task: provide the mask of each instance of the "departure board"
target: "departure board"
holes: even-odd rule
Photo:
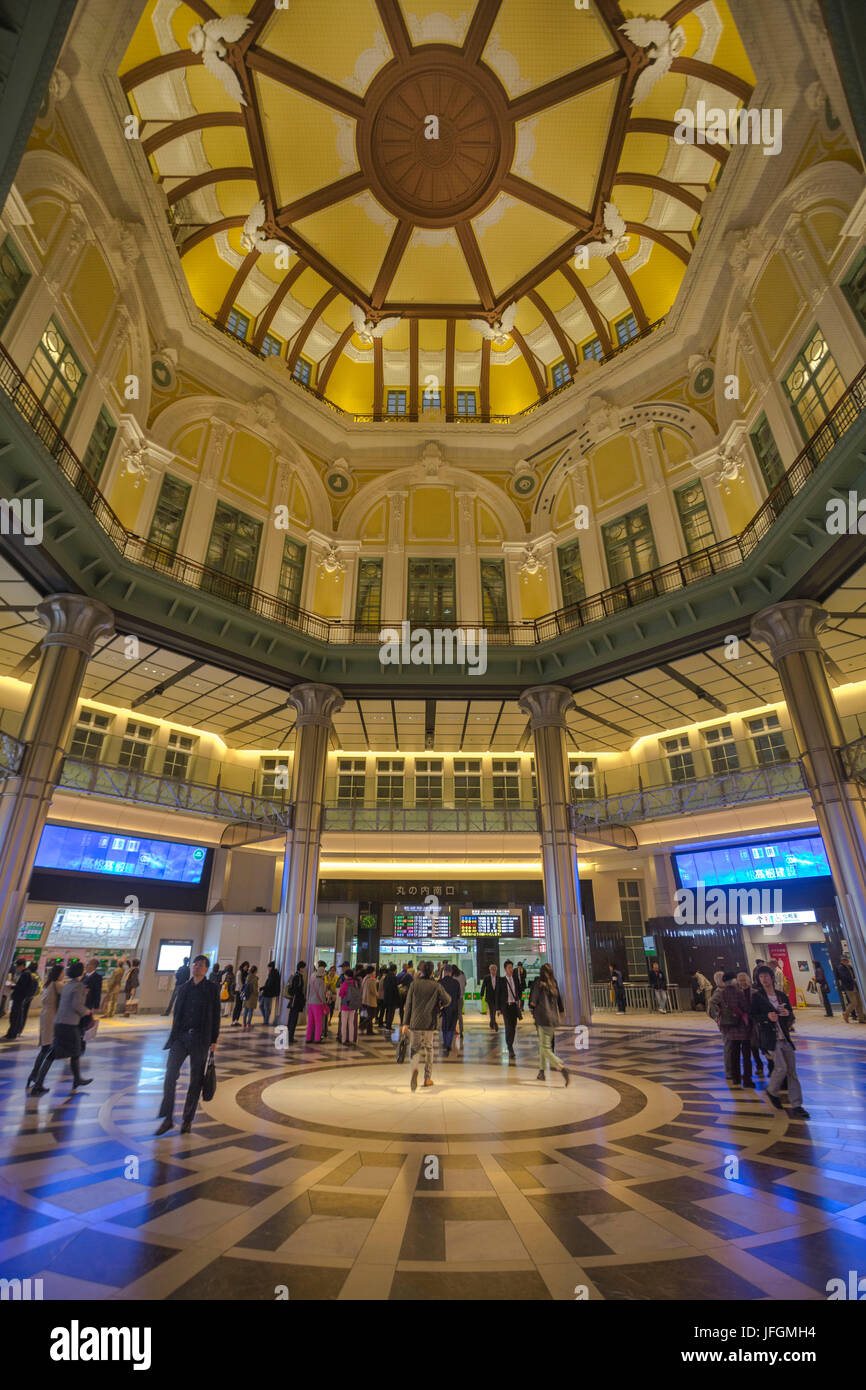
[[[509,909],[494,908],[477,910],[464,910],[460,912],[459,923],[459,935],[469,937],[478,937],[521,936],[523,923],[522,912]]]
[[[392,937],[400,939],[447,939],[452,935],[450,906],[440,907],[438,911],[431,911],[430,907],[422,904],[409,904],[394,909]]]

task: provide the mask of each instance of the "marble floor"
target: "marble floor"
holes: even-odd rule
[[[590,1029],[587,1049],[564,1029],[556,1044],[573,1077],[567,1090],[557,1074],[538,1082],[535,1034],[528,1020],[519,1027],[516,1065],[507,1065],[503,1032],[492,1035],[484,1018],[468,1019],[463,1049],[436,1061],[434,1087],[409,1090],[409,1067],[395,1064],[393,1046],[384,1033],[342,1050],[333,1041],[277,1052],[272,1029],[225,1029],[219,1046],[217,1096],[200,1109],[192,1133],[155,1138],[168,1027],[162,1017],[102,1025],[82,1064],[94,1084],[72,1095],[66,1064],[54,1063],[48,1096],[28,1100],[23,1087],[36,1049],[32,1036],[0,1046],[0,1278],[41,1277],[46,1300],[492,1299],[625,1300],[825,1300],[827,1280],[866,1269],[866,1027],[802,1028],[797,1055],[809,1121],[771,1109],[763,1090],[733,1090],[725,1082],[719,1037],[705,1019],[619,1021],[606,1015]]]

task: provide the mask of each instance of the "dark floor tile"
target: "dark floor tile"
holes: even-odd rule
[[[275,1302],[277,1287],[286,1286],[289,1302],[336,1300],[349,1272],[348,1268],[318,1267],[266,1262],[220,1256],[168,1296],[170,1301],[262,1301]]]
[[[4,1241],[31,1231],[57,1223],[53,1217],[31,1209],[4,1197],[0,1197],[0,1240]]]
[[[309,1194],[303,1193],[277,1212],[273,1214],[246,1236],[237,1242],[237,1247],[275,1251],[308,1219],[312,1211]]]
[[[666,1261],[655,1261],[651,1264],[627,1264],[591,1268],[590,1277],[605,1299],[628,1301],[706,1301],[760,1299],[767,1297],[762,1290],[706,1255]]]
[[[486,1302],[497,1301],[517,1303],[550,1299],[551,1295],[540,1276],[535,1271],[493,1272],[478,1273],[450,1271],[425,1273],[398,1269],[391,1285],[390,1301],[408,1301],[422,1303],[449,1301],[477,1301]]]
[[[701,1179],[684,1175],[679,1175],[669,1178],[642,1183],[632,1187],[632,1191],[647,1199],[667,1208],[672,1204],[680,1204],[723,1195],[724,1189]]]
[[[309,1192],[312,1212],[317,1215],[330,1215],[344,1217],[376,1219],[386,1199],[384,1193],[379,1193],[350,1190],[335,1192],[324,1190],[318,1187],[312,1187]]]
[[[104,1232],[85,1230],[78,1234],[61,1249],[48,1267],[52,1272],[109,1286],[121,1288],[156,1268],[177,1253],[175,1249],[113,1236]]]
[[[525,1194],[535,1210],[573,1258],[614,1253],[601,1237],[581,1219],[581,1214],[619,1212],[629,1210],[620,1200],[602,1189],[565,1193]]]
[[[749,1253],[810,1287],[825,1293],[827,1281],[832,1278],[841,1278],[847,1281],[848,1271],[854,1269],[862,1275],[866,1269],[866,1238],[859,1238],[831,1226],[821,1231],[790,1240],[750,1247]]]

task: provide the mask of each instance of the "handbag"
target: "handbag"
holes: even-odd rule
[[[399,1065],[405,1061],[409,1043],[409,1035],[401,1033],[397,1046],[396,1053],[396,1060]]]
[[[216,1087],[216,1079],[214,1054],[209,1052],[204,1071],[201,1092],[202,1099],[206,1102],[210,1101],[214,1098]]]

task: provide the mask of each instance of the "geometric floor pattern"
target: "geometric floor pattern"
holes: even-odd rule
[[[516,1066],[507,1066],[503,1035],[468,1019],[464,1047],[436,1061],[434,1088],[409,1092],[409,1067],[395,1065],[393,1046],[384,1033],[339,1051],[333,1041],[277,1053],[271,1029],[222,1030],[216,1097],[199,1110],[192,1134],[154,1138],[165,1059],[162,1028],[127,1025],[103,1030],[82,1061],[95,1082],[73,1095],[64,1063],[49,1074],[50,1094],[36,1101],[23,1093],[36,1045],[29,1036],[0,1050],[0,1278],[41,1277],[45,1299],[419,1300],[572,1299],[583,1288],[592,1300],[825,1300],[827,1280],[866,1269],[866,1050],[858,1035],[838,1041],[799,1039],[797,1056],[809,1121],[770,1108],[763,1092],[729,1089],[716,1032],[594,1023],[586,1050],[564,1029],[555,1046],[573,1075],[567,1091],[558,1076],[538,1082],[534,1030],[527,1020],[519,1028]]]

